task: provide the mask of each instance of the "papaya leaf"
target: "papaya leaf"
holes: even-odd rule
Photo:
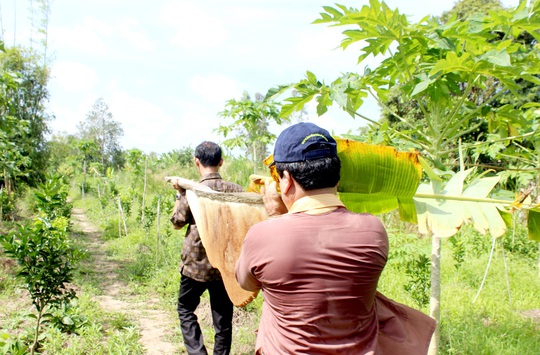
[[[504,48],[500,50],[494,51],[489,51],[480,57],[480,59],[484,59],[493,64],[500,66],[508,67],[511,66],[511,62],[510,57]]]
[[[421,234],[429,235],[431,232],[434,236],[442,238],[445,237],[450,237],[457,233],[462,224],[464,219],[462,214],[462,210],[456,201],[444,199],[437,199],[433,196],[441,195],[445,195],[436,190],[432,184],[421,184],[418,188],[416,196],[414,200],[417,213],[418,227]],[[425,195],[431,197],[425,198],[417,197]],[[452,178],[459,178],[458,174]]]
[[[411,95],[411,96],[415,96],[415,95],[420,93],[427,89],[430,85],[436,81],[435,79],[427,76],[428,75],[423,74],[420,78],[421,81],[416,85]]]
[[[506,232],[507,226],[505,221],[499,213],[499,209],[503,209],[503,206],[495,203],[466,203],[465,205],[472,218],[476,230],[485,235],[489,231],[492,236],[497,237],[501,236]],[[501,178],[499,176],[476,179],[465,191],[462,196],[481,199],[487,197],[492,190]]]
[[[414,199],[418,215],[419,231],[423,234],[431,233],[439,238],[450,237],[457,233],[462,225],[472,219],[475,228],[481,233],[485,234],[489,231],[492,236],[499,237],[506,232],[507,226],[499,210],[503,210],[506,203],[510,205],[511,201],[496,200],[487,198],[493,188],[499,181],[499,177],[478,178],[464,190],[465,179],[473,171],[471,169],[464,171],[460,171],[453,176],[442,191],[432,187],[438,185],[426,184],[420,185]]]

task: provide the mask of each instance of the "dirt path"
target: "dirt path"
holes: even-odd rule
[[[170,317],[167,313],[159,309],[157,298],[142,300],[135,295],[131,295],[128,291],[128,286],[120,280],[116,271],[120,265],[107,257],[103,248],[104,244],[101,240],[99,231],[88,220],[81,209],[72,209],[72,220],[78,229],[88,237],[89,242],[86,246],[93,259],[93,267],[101,284],[104,293],[96,298],[104,310],[111,312],[119,312],[136,321],[141,335],[140,341],[146,350],[147,355],[168,355],[180,353],[175,344],[166,341],[167,333],[177,325],[169,321]]]

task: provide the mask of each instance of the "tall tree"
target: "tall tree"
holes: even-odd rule
[[[93,141],[98,148],[100,160],[104,173],[107,167],[117,167],[121,165],[122,159],[122,152],[119,140],[123,135],[123,130],[120,123],[114,120],[112,114],[109,110],[108,106],[102,98],[98,98],[87,115],[85,120],[80,122],[77,127],[78,129],[78,134],[81,139]]]
[[[41,180],[46,169],[47,160],[46,135],[49,131],[48,122],[52,117],[46,112],[46,104],[49,97],[47,86],[50,73],[48,67],[43,65],[38,56],[31,51],[20,48],[11,48],[0,53],[0,61],[1,69],[4,74],[2,93],[2,118],[4,125],[11,121],[11,129],[6,131],[10,136],[10,142],[13,146],[9,151],[14,154],[18,154],[26,160],[19,162],[17,167],[13,166],[13,171],[20,171],[15,175],[22,176],[32,185]],[[10,176],[14,178],[18,176]]]

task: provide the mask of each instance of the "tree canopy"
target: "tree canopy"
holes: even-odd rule
[[[120,123],[114,120],[112,114],[109,110],[108,106],[102,98],[98,98],[84,120],[78,124],[78,135],[80,139],[86,140],[94,142],[98,149],[98,162],[101,163],[103,173],[107,167],[119,167],[122,163],[122,153],[119,139],[124,133]]]

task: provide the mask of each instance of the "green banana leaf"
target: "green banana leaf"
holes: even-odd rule
[[[499,181],[499,177],[478,177],[466,187],[464,182],[472,170],[461,171],[457,173],[445,184],[417,152],[399,152],[393,147],[368,144],[348,139],[335,137],[337,144],[338,154],[341,161],[341,177],[338,187],[338,193],[341,200],[349,210],[360,213],[380,214],[398,209],[401,220],[418,224],[420,233],[441,237],[450,237],[457,233],[463,224],[472,222],[476,230],[483,234],[489,233],[496,238],[502,236],[511,224],[511,212],[516,209],[523,209],[528,211],[528,231],[530,239],[540,241],[540,206],[525,205],[518,201],[490,199],[489,195]],[[424,170],[431,182],[419,184]]]
[[[527,223],[529,238],[533,240],[538,241],[540,242],[540,211],[532,209],[528,211],[528,223]]]
[[[338,152],[341,162],[341,178],[338,187],[338,193],[341,200],[349,210],[356,212],[368,212],[374,214],[384,213],[398,208],[401,220],[417,223],[415,206],[413,200],[422,175],[422,169],[418,159],[419,152],[399,152],[391,147],[368,144],[347,139],[336,138]]]

